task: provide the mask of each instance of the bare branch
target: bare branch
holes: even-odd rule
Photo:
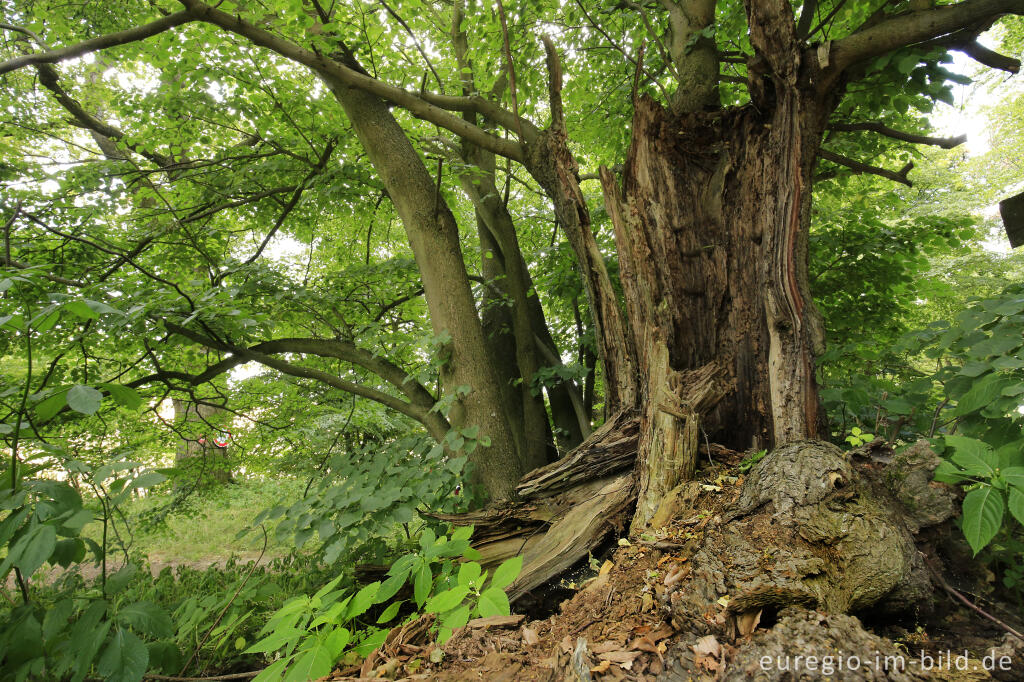
[[[828,129],[841,132],[864,131],[875,132],[888,137],[916,144],[923,144],[937,146],[946,149],[951,149],[967,141],[967,135],[961,135],[949,138],[933,137],[896,130],[877,122],[860,122],[856,123],[838,123],[830,124]]]
[[[899,171],[892,171],[860,162],[821,148],[818,153],[819,157],[839,165],[849,168],[859,174],[874,174],[911,187],[912,183],[906,176],[914,166],[913,162],[909,162]]]

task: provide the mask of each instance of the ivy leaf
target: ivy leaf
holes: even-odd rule
[[[130,631],[122,628],[117,628],[100,658],[97,665],[97,671],[101,678],[109,682],[140,682],[148,667],[149,657],[148,650],[142,641]]]
[[[67,393],[67,405],[73,410],[80,413],[88,415],[93,415],[99,410],[102,400],[102,393],[93,387],[82,385],[75,385],[70,388]]]
[[[1000,492],[988,485],[969,492],[964,499],[962,527],[965,536],[975,555],[991,542],[1001,526],[1004,514],[1004,500]]]

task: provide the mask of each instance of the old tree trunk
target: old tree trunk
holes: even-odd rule
[[[712,520],[711,529],[693,549],[692,571],[663,604],[675,624],[693,634],[736,635],[755,612],[812,606],[835,614],[926,609],[932,589],[913,535],[952,516],[951,493],[923,488],[910,496],[851,465],[836,447],[814,440],[825,435],[814,373],[816,355],[824,349],[822,324],[808,290],[807,252],[812,180],[822,135],[844,85],[807,55],[787,3],[767,2],[747,5],[756,57],[749,63],[751,104],[726,110],[701,101],[664,106],[647,96],[636,97],[630,149],[620,177],[604,168],[600,176],[616,239],[626,319],[619,322],[613,296],[602,286],[603,270],[560,121],[560,74],[550,59],[553,126],[536,137],[523,162],[548,193],[585,272],[613,409],[605,425],[565,458],[527,474],[517,489],[526,502],[462,519],[477,524],[477,546],[492,560],[523,552],[526,568],[512,589],[518,597],[574,564],[611,532],[641,531],[694,511],[700,488],[692,483],[700,454],[722,446],[734,451],[773,450],[748,476],[739,499]],[[868,648],[879,644],[851,619],[822,635],[824,644]],[[939,495],[938,511],[922,522],[912,520],[915,494]],[[898,466],[928,475],[938,461],[924,449]],[[715,624],[707,619],[717,600],[737,594]],[[799,633],[803,617],[787,611],[787,627]],[[793,648],[784,635],[764,650]],[[683,678],[694,670],[683,655],[677,671]]]

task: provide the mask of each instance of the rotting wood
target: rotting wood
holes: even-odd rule
[[[521,498],[537,498],[566,490],[590,480],[608,476],[633,467],[637,453],[639,428],[639,419],[632,412],[621,412],[616,414],[579,446],[564,457],[546,466],[531,471],[522,478],[516,489]]]

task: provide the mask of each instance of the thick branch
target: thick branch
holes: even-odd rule
[[[909,162],[899,171],[892,171],[860,162],[834,153],[824,149],[820,149],[818,153],[819,157],[839,165],[849,168],[857,173],[864,173],[877,175],[911,187],[912,183],[906,176],[914,166],[913,162]]]
[[[1016,74],[1020,71],[1021,63],[1018,59],[1006,56],[989,49],[976,41],[955,45],[954,49],[961,51],[980,63],[989,67],[1005,71]]]
[[[197,20],[197,15],[190,9],[180,12],[174,13],[144,25],[125,30],[96,37],[77,44],[44,52],[25,55],[0,63],[0,75],[31,65],[57,63],[108,48],[143,40],[173,28]]]
[[[857,123],[835,123],[829,125],[829,129],[842,132],[863,131],[872,131],[888,137],[916,144],[924,144],[936,146],[946,149],[951,149],[964,143],[967,139],[966,134],[950,138],[933,137],[896,130],[877,122],[859,122]]]
[[[1024,14],[1024,0],[966,0],[954,5],[945,5],[926,10],[898,15],[832,43],[830,54],[831,70],[838,73],[859,62],[900,48],[947,35],[975,22],[1009,13]]]
[[[176,324],[164,321],[164,325],[169,332],[180,335],[202,345],[213,349],[231,353],[246,360],[251,360],[291,376],[312,379],[329,386],[372,400],[404,414],[423,424],[435,439],[441,440],[449,429],[446,420],[436,412],[431,412],[432,402],[428,405],[407,402],[379,390],[347,381],[325,371],[293,364],[263,351],[286,352],[285,348],[298,348],[287,344],[304,341],[309,342],[310,348],[325,342],[305,339],[287,339],[257,345],[251,348],[243,348],[219,341]]]
[[[327,81],[346,86],[358,88],[405,109],[415,116],[440,126],[469,141],[502,156],[521,161],[523,156],[522,146],[517,142],[500,138],[427,101],[416,94],[383,82],[315,52],[306,49],[230,14],[209,6],[198,0],[180,0],[199,20],[244,37],[254,44],[268,49],[284,57],[311,69]]]

